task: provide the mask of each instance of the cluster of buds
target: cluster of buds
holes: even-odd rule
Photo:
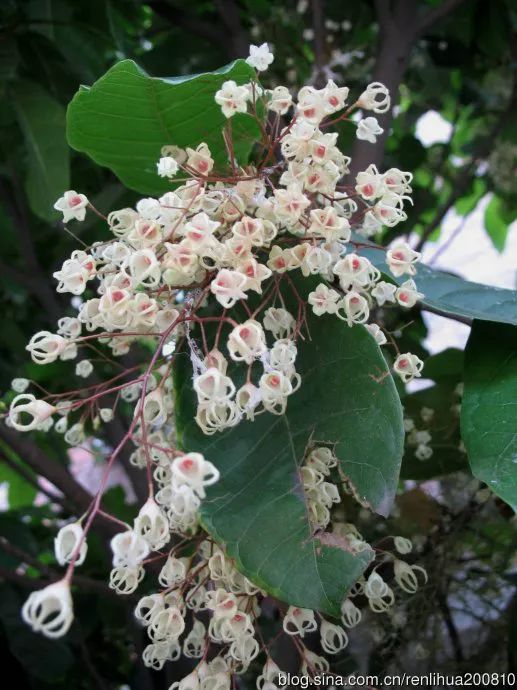
[[[195,420],[205,434],[214,434],[263,413],[281,415],[303,382],[296,370],[297,348],[309,307],[316,316],[331,314],[351,328],[362,323],[380,346],[388,341],[380,325],[368,322],[374,309],[390,304],[411,308],[422,298],[413,279],[421,255],[404,242],[397,242],[386,252],[386,263],[394,278],[408,276],[399,288],[358,252],[365,242],[355,241],[352,231],[367,238],[406,219],[404,206],[410,199],[412,174],[393,168],[382,173],[373,164],[350,181],[350,160],[337,146],[338,135],[326,129],[337,121],[350,121],[360,139],[372,142],[382,131],[373,115],[358,121],[349,117],[354,110],[384,113],[391,107],[388,90],[375,82],[349,105],[349,89],[329,81],[324,88],[303,87],[295,99],[284,85],[265,91],[255,78],[247,85],[225,82],[214,96],[228,122],[224,131],[229,163],[223,172],[204,141],[194,149],[165,144],[156,174],[171,181],[171,190],[159,198],[143,198],[134,206],[102,215],[83,194],[68,190],[55,204],[65,221],[83,221],[89,208],[104,218],[111,237],[72,253],[55,274],[58,292],[72,295],[79,313],[59,319],[56,332],[37,332],[26,347],[34,362],[42,365],[77,358],[82,351],[99,353],[95,341],[112,357],[123,358],[136,343],[153,352],[145,367],[132,366],[99,384],[92,357],[78,360],[75,373],[87,384],[74,392],[35,398],[24,379],[13,380],[15,396],[6,422],[21,432],[54,428],[73,446],[84,442],[90,420],[93,433],[113,419],[119,404],[132,405],[128,432],[110,455],[98,494],[83,519],[62,528],[55,542],[57,562],[68,567],[65,579],[31,595],[22,612],[26,621],[52,638],[66,633],[73,619],[70,586],[73,571],[87,556],[86,536],[100,507],[109,472],[125,443],[134,443],[130,463],[147,471],[149,497],[134,522],[112,539],[113,565],[108,585],[120,594],[133,594],[143,579],[146,564],[164,560],[157,579],[162,589],[141,599],[134,615],[148,630],[150,643],[142,655],[146,664],[157,669],[182,654],[200,660],[197,668],[177,685],[181,690],[212,687],[230,688],[233,674],[245,672],[262,650],[267,658],[257,687],[273,687],[279,670],[255,634],[262,593],[200,529],[199,510],[207,488],[219,479],[218,469],[198,452],[181,452],[175,445],[171,365],[177,349],[188,350],[194,371],[193,386],[198,404]],[[329,529],[347,539],[353,552],[371,548],[352,524],[332,522],[332,506],[340,502],[340,492],[330,476],[338,461],[328,447],[312,448],[300,471],[313,531]],[[358,581],[343,605],[342,627],[326,620],[320,626],[322,649],[331,655],[343,649],[349,641],[345,629],[359,624],[361,612],[351,599],[363,595],[374,612],[386,611],[394,602],[393,592],[374,569]],[[236,160],[230,118],[244,112],[260,121],[263,137],[253,166]],[[283,621],[284,633],[301,638],[318,627],[314,612],[290,606]],[[397,356],[393,370],[406,382],[421,375],[422,361],[408,352]],[[409,593],[418,587],[417,569],[395,559],[395,580]],[[302,656],[302,672],[328,670],[328,662],[296,641]],[[266,44],[252,48],[248,63],[261,72],[274,60]],[[295,288],[294,273],[312,281],[306,301]],[[211,643],[224,650],[209,663],[205,658]],[[295,296],[296,309],[287,308],[285,291]],[[182,545],[197,543],[196,556]],[[170,552],[162,551],[173,540]]]

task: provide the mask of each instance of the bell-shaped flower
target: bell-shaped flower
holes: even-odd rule
[[[134,568],[140,564],[150,553],[150,548],[148,543],[143,537],[132,530],[116,534],[111,540],[110,544],[113,554],[113,566],[127,566],[130,568]]]
[[[250,364],[267,351],[267,346],[265,340],[265,335],[261,324],[253,320],[249,320],[244,323],[234,328],[230,334],[228,340],[227,345],[230,356],[236,361],[243,361]]]
[[[145,666],[157,671],[161,670],[166,662],[167,661],[176,661],[181,655],[181,648],[177,642],[171,641],[162,641],[147,645],[142,654],[142,659]]]
[[[230,377],[221,372],[218,368],[211,366],[205,372],[194,379],[193,386],[198,398],[199,403],[205,403],[212,402],[223,403],[230,400],[235,393],[235,386]]]
[[[223,113],[226,118],[230,118],[236,113],[245,113],[247,109],[248,91],[245,86],[239,86],[232,79],[222,83],[222,88],[215,93],[215,102],[220,105]]]
[[[266,42],[258,46],[254,45],[250,45],[249,50],[249,55],[246,59],[247,64],[253,67],[259,71],[265,71],[273,61],[274,57],[272,53],[269,49],[268,45]]]
[[[348,645],[348,636],[343,628],[327,621],[323,620],[320,627],[320,637],[322,649],[329,654],[336,654],[343,650]]]
[[[235,401],[240,412],[249,420],[253,420],[256,414],[259,414],[261,410],[259,408],[261,401],[261,394],[259,389],[255,385],[250,382],[245,384],[236,392]]]
[[[183,653],[188,658],[202,658],[207,645],[206,634],[206,629],[202,622],[194,618],[193,626],[190,632],[184,639],[183,644]],[[198,681],[199,682],[198,674],[194,672]]]
[[[424,584],[427,582],[427,574],[423,567],[416,565],[412,566],[398,559],[396,559],[394,563],[394,569],[395,579],[398,585],[406,592],[413,595],[419,588],[420,584],[418,578],[418,573],[420,573]]]
[[[404,354],[400,354],[396,359],[393,366],[394,371],[398,374],[404,383],[407,383],[415,378],[420,377],[424,364],[417,356],[411,353],[406,353]]]
[[[164,177],[170,179],[174,177],[178,171],[179,167],[176,159],[170,156],[164,156],[159,159],[157,166],[157,172],[160,177]]]
[[[209,149],[206,143],[200,143],[195,150],[188,147],[186,148],[187,156],[187,160],[186,165],[194,172],[202,176],[205,176],[209,174],[213,168],[214,162]]]
[[[406,555],[412,551],[412,542],[408,539],[400,536],[394,537],[394,544],[396,549],[399,554]]]
[[[62,566],[71,562],[73,556],[78,551],[75,563],[76,566],[81,565],[85,559],[87,551],[87,543],[84,537],[84,532],[82,527],[79,522],[75,522],[62,527],[59,531],[54,541],[54,549],[57,562]]]
[[[46,331],[40,331],[32,336],[26,348],[30,354],[33,361],[38,364],[48,364],[54,362],[57,358],[64,350],[68,342],[59,335]]]
[[[220,304],[225,308],[232,308],[239,299],[247,299],[244,289],[247,282],[246,276],[237,271],[232,271],[228,269],[222,269],[210,285],[210,289]]]
[[[411,308],[420,300],[424,297],[423,293],[418,292],[415,282],[411,279],[406,281],[397,289],[395,294],[396,300],[400,306]]]
[[[144,625],[149,625],[151,621],[156,615],[159,612],[164,609],[165,603],[162,593],[155,593],[142,597],[139,601],[134,612],[136,619]]]
[[[109,587],[115,590],[118,594],[127,595],[134,593],[144,577],[145,573],[144,569],[140,566],[133,567],[125,566],[119,566],[112,569],[110,573],[109,583]]]
[[[366,322],[369,316],[369,305],[367,299],[356,291],[352,290],[343,297],[338,304],[336,315],[347,322],[348,326],[352,326],[355,324],[361,324]]]
[[[183,632],[185,628],[185,621],[179,609],[174,606],[170,606],[159,611],[152,618],[148,628],[148,633],[151,640],[155,642],[166,640],[177,640]]]
[[[358,625],[362,618],[362,614],[360,609],[349,599],[345,599],[341,607],[341,622],[348,628],[352,628]]]
[[[234,617],[237,613],[237,600],[234,594],[227,592],[225,589],[219,588],[207,593],[207,609],[213,611],[214,618],[218,619],[229,619]]]
[[[47,586],[41,590],[32,592],[23,606],[22,611],[22,619],[36,632],[40,632],[47,637],[53,639],[58,638],[66,634],[73,622],[73,607],[69,583],[64,579]]]
[[[148,543],[151,550],[157,550],[163,547],[170,539],[170,530],[168,520],[153,498],[149,498],[140,510],[134,524],[134,529],[135,533],[143,538]]]
[[[321,283],[308,296],[308,302],[311,304],[314,314],[320,316],[326,313],[331,314],[336,312],[338,303],[340,298],[339,294],[334,290]]]
[[[384,113],[388,111],[391,103],[389,91],[382,83],[377,82],[373,82],[368,85],[366,90],[361,94],[357,102],[357,106],[366,110],[372,110],[377,113]]]
[[[172,468],[173,484],[177,487],[185,484],[191,488],[201,499],[206,496],[204,487],[212,485],[219,480],[219,472],[213,464],[205,460],[202,454],[198,453],[190,453],[173,459]]]
[[[65,223],[72,219],[83,221],[86,215],[86,209],[89,203],[87,197],[83,194],[77,193],[75,190],[65,191],[64,195],[57,200],[53,208],[63,213],[63,222]]]
[[[308,633],[315,631],[317,628],[317,622],[315,616],[314,611],[298,607],[290,606],[283,619],[283,628],[286,633],[290,635],[299,635],[303,637]]]
[[[286,86],[278,86],[273,89],[266,92],[267,105],[268,109],[280,115],[285,114],[292,105],[292,97]]]
[[[175,557],[170,553],[158,576],[159,583],[165,588],[173,587],[183,583],[186,577],[188,568],[190,563],[190,559],[184,558],[179,559]]]
[[[36,399],[34,395],[23,393],[16,396],[12,401],[10,405],[9,416],[10,425],[18,431],[30,431],[36,429],[48,419],[56,412],[56,408],[45,401]]]
[[[386,252],[386,260],[391,272],[396,278],[404,274],[415,275],[416,273],[416,269],[415,264],[421,259],[421,253],[414,251],[406,242],[399,242]]]
[[[272,333],[274,337],[278,339],[291,337],[293,335],[296,325],[296,321],[290,312],[282,308],[269,307],[264,313],[263,322],[264,328]]]
[[[379,125],[378,120],[374,117],[366,117],[358,122],[357,126],[356,135],[358,139],[367,141],[371,143],[375,144],[377,140],[376,137],[382,134],[385,131]]]

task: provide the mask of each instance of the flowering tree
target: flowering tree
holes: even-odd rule
[[[99,491],[92,499],[56,465],[44,473],[65,495],[48,494],[73,517],[60,527],[53,522],[55,558],[48,567],[7,542],[1,546],[47,578],[23,606],[23,617],[36,630],[51,638],[77,635],[82,625],[81,596],[90,590],[126,600],[148,639],[141,653],[147,667],[174,671],[184,687],[255,679],[259,687],[277,683],[279,670],[340,673],[341,651],[357,637],[352,629],[375,613],[386,630],[401,629],[410,599],[421,602],[440,579],[426,558],[426,544],[403,524],[390,523],[387,537],[382,516],[396,516],[401,508],[393,505],[400,477],[420,478],[467,467],[509,505],[515,505],[511,418],[506,415],[514,395],[513,330],[516,294],[471,284],[419,265],[419,246],[401,236],[414,187],[411,173],[379,165],[375,143],[387,135],[390,100],[387,88],[377,81],[356,92],[319,75],[296,95],[262,75],[274,58],[265,43],[220,71],[187,79],[151,79],[130,60],[119,63],[89,89],[81,88],[68,109],[68,137],[72,146],[115,172],[120,180],[146,197],[123,209],[69,190],[55,204],[78,247],[54,274],[58,290],[73,307],[57,317],[57,331],[38,331],[27,347],[34,362],[29,378],[15,378],[2,438],[29,459],[34,450],[16,431],[28,430],[42,450],[61,435],[68,446],[82,446],[107,458]],[[430,359],[406,333],[419,308],[474,322],[465,365],[465,388]],[[112,502],[106,490],[121,460],[126,465],[139,499],[137,515]],[[109,546],[113,571],[96,569],[97,581],[80,573],[96,562],[96,531]],[[85,382],[42,387],[39,370],[71,370]],[[405,393],[405,384],[422,375],[438,381],[432,393]],[[103,225],[103,235],[85,243],[82,229],[95,217]],[[297,654],[293,660],[280,650],[287,639]],[[443,386],[448,403],[431,397]],[[487,501],[487,491],[476,494],[476,506]],[[485,342],[498,338],[487,357]]]
[[[64,434],[67,443],[76,447],[127,404],[132,407],[131,422],[108,458],[100,488],[83,515],[62,527],[55,539],[55,560],[67,569],[63,578],[30,595],[21,612],[25,622],[51,639],[65,635],[74,621],[71,589],[76,571],[87,557],[89,530],[100,517],[115,527],[109,587],[121,595],[134,595],[148,570],[149,578],[134,613],[149,635],[143,662],[156,670],[183,655],[199,661],[178,687],[230,686],[233,676],[246,673],[258,657],[264,665],[257,685],[276,683],[280,669],[260,628],[264,601],[272,597],[281,615],[281,633],[293,637],[302,673],[329,671],[328,656],[342,651],[366,604],[375,613],[387,612],[396,602],[396,592],[413,594],[428,580],[425,569],[402,558],[412,551],[411,540],[395,535],[370,544],[340,507],[346,495],[367,509],[387,517],[395,495],[404,445],[403,412],[391,371],[405,384],[421,376],[424,363],[415,353],[401,352],[391,334],[376,319],[389,304],[408,309],[423,299],[441,311],[470,315],[470,285],[444,297],[440,277],[427,272],[421,286],[414,281],[420,253],[398,240],[387,251],[370,240],[384,226],[393,227],[407,218],[403,206],[410,201],[412,173],[393,168],[381,173],[373,163],[350,178],[350,158],[338,148],[337,122],[348,121],[359,139],[374,143],[383,130],[374,116],[354,118],[354,111],[382,113],[391,107],[388,89],[376,81],[355,98],[331,80],[322,88],[302,87],[294,103],[287,87],[265,88],[258,77],[274,59],[266,43],[251,47],[249,57],[212,74],[176,82],[150,79],[132,63],[120,62],[90,90],[79,92],[69,110],[69,141],[118,173],[122,180],[164,193],[106,215],[79,192],[68,191],[54,204],[66,223],[85,220],[88,210],[104,218],[109,233],[105,240],[75,250],[54,275],[58,292],[80,296],[77,316],[59,318],[57,332],[38,331],[26,347],[36,365],[77,358],[76,376],[88,379],[95,371],[89,354],[96,353],[111,371],[109,377],[66,392],[34,396],[27,379],[16,379],[7,424],[17,431],[45,430]],[[132,525],[103,508],[103,496],[112,467],[127,444],[134,445],[129,461],[147,476],[147,497]],[[464,412],[462,434],[474,471],[483,476],[488,458],[476,421],[480,407],[506,404],[474,380],[468,382],[473,400]],[[509,502],[515,501],[515,476],[505,470],[514,457],[502,452],[493,489]],[[405,420],[420,460],[432,457],[431,435]],[[516,295],[493,298],[490,317],[512,322]],[[125,139],[129,127],[143,152],[129,167],[117,141]],[[306,646],[304,637],[319,628],[322,656]],[[129,94],[132,104],[123,127],[112,116],[128,107],[119,95]],[[99,124],[91,114],[101,108],[107,126],[95,137]],[[154,174],[148,157],[161,149]],[[392,345],[395,355],[383,355],[379,347]]]

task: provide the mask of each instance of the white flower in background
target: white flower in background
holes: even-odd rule
[[[249,57],[245,59],[247,63],[259,71],[265,71],[274,60],[274,56],[269,50],[268,43],[264,43],[260,46],[250,45],[249,52]]]
[[[11,381],[11,387],[14,392],[22,393],[26,391],[30,384],[30,380],[23,378],[16,378]]]
[[[83,378],[87,378],[93,371],[93,364],[88,360],[82,360],[76,364],[75,372],[77,376],[79,376]]]

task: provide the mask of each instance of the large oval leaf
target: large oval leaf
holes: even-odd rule
[[[478,322],[474,322],[465,353],[465,385],[461,416],[461,430],[473,474],[479,479],[487,483],[490,488],[517,511],[517,330],[509,326]]]
[[[167,144],[195,147],[202,142],[207,143],[218,166],[226,165],[228,158],[221,131],[226,121],[213,96],[225,80],[233,80],[240,84],[248,82],[255,72],[244,60],[238,60],[216,72],[181,78],[170,79],[150,77],[130,59],[118,63],[89,88],[81,87],[68,107],[67,116],[67,134],[70,145],[77,150],[86,153],[99,164],[110,168],[125,185],[143,194],[159,195],[170,189],[171,183],[158,177],[156,167],[162,146]],[[258,124],[249,114],[237,114],[232,119],[232,129],[236,158],[239,163],[246,163],[252,146],[258,135]]]
[[[517,325],[517,291],[493,287],[467,281],[459,277],[433,269],[425,265],[419,265],[415,280],[420,291],[424,293],[423,305],[428,306],[445,315],[457,316],[475,319],[505,323]],[[385,256],[384,251],[373,248],[361,249],[359,253],[368,257],[373,264],[388,276],[388,279],[399,284],[407,280],[408,276],[393,279],[384,260]]]
[[[53,209],[53,204],[69,187],[69,150],[65,136],[65,113],[62,106],[37,84],[26,81],[19,81],[10,93],[20,126],[23,132],[26,146],[26,164],[25,187],[31,210],[40,217],[46,220],[56,219],[57,214]]]
[[[300,343],[296,369],[302,374],[302,387],[289,400],[287,413],[280,417],[265,413],[252,422],[243,422],[232,430],[212,437],[204,436],[194,421],[195,403],[192,387],[192,371],[188,355],[180,352],[176,358],[175,373],[177,426],[181,444],[187,450],[203,452],[221,471],[221,479],[210,491],[201,511],[205,527],[218,541],[223,542],[243,573],[268,592],[289,603],[337,615],[343,596],[371,560],[372,551],[354,555],[347,548],[346,540],[336,540],[328,535],[313,535],[308,520],[305,498],[298,469],[310,444],[334,444],[343,475],[352,483],[359,498],[384,516],[388,513],[397,486],[403,443],[402,410],[394,384],[378,346],[364,327],[349,328],[332,317],[309,317],[312,339]]]

